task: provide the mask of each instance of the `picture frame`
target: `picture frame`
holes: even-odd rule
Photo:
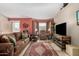
[[[76,15],[77,25],[79,25],[79,9],[77,12],[76,10]]]

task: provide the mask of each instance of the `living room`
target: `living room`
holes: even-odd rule
[[[0,55],[3,56],[79,56],[79,36],[78,38],[79,31],[78,33],[79,27],[78,29],[79,23],[78,24],[79,16],[79,3],[28,3],[30,4],[26,3],[3,3],[1,4],[0,5],[0,49],[1,47],[0,51]],[[15,42],[14,38],[15,39],[17,40]],[[30,49],[30,53],[28,52]],[[41,45],[40,46],[40,47],[37,46]],[[58,26],[58,30],[57,28]],[[15,38],[14,37],[15,35]],[[50,50],[51,49],[53,50]]]

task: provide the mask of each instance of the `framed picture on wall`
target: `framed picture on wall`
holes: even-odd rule
[[[79,25],[79,9],[77,12],[76,10],[76,15],[77,25]]]

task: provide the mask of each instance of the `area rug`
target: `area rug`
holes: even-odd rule
[[[49,43],[43,42],[35,42],[31,44],[27,49],[24,55],[25,56],[58,56],[58,55],[54,49],[50,47],[52,46],[49,45]]]

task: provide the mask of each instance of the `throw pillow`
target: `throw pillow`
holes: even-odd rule
[[[13,37],[12,36],[8,36],[11,42],[11,44],[12,42],[15,47],[16,44],[16,39]]]
[[[0,39],[0,42],[3,43],[10,43],[10,42],[9,38],[5,35],[2,35]]]
[[[26,33],[22,33],[22,39],[27,39],[28,38],[28,34]]]

